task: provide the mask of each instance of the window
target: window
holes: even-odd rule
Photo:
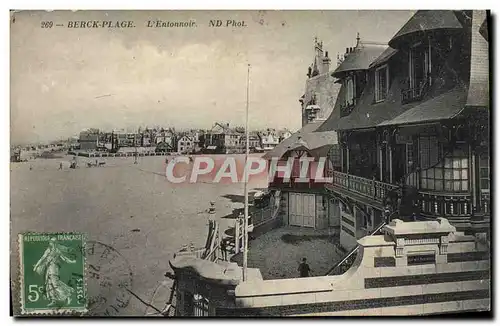
[[[423,43],[418,43],[411,48],[409,54],[409,88],[418,90],[423,87],[431,71],[431,62],[430,60],[431,48],[430,44],[426,45]]]
[[[455,148],[452,153],[448,153],[446,157],[442,158],[441,148],[436,137],[420,137],[419,141],[420,145],[421,189],[452,192],[457,191],[469,191],[469,177],[468,173],[469,169],[468,152],[464,145],[460,148]]]
[[[199,294],[195,294],[193,297],[193,315],[196,317],[202,317],[209,316],[209,304],[208,299]]]
[[[481,192],[489,192],[490,188],[490,178],[489,155],[488,151],[481,153],[479,159],[479,168],[480,182],[480,186]]]
[[[353,75],[346,78],[345,84],[346,88],[345,103],[346,106],[352,105],[354,104],[355,92],[355,84]]]
[[[420,137],[419,141],[420,147],[420,168],[423,170],[428,169],[428,168],[437,164],[439,160],[439,153],[440,147],[439,149],[437,137],[433,136],[429,136],[427,137]]]
[[[375,102],[380,102],[385,100],[387,96],[389,80],[388,68],[387,65],[385,65],[380,67],[375,70]]]

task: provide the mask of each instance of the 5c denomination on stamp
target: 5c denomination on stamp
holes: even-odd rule
[[[45,314],[49,315],[64,314],[84,314],[87,310],[87,292],[85,278],[85,257],[80,249],[85,246],[85,235],[78,233],[25,233],[19,235],[20,273],[20,301],[22,314]]]

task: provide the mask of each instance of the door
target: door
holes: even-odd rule
[[[339,201],[335,199],[330,199],[329,202],[329,215],[328,213],[329,219],[329,227],[338,227],[340,224],[340,210]]]
[[[294,193],[290,193],[289,196],[290,218],[290,225],[297,226],[302,226],[303,222],[302,213],[302,207],[300,194]]]
[[[303,208],[304,206],[303,213],[303,226],[308,227],[314,228],[315,226],[315,195],[313,194],[303,194],[303,204],[304,202]]]
[[[309,227],[315,228],[315,195],[311,194],[291,193],[289,195],[290,219],[290,225],[294,226]]]

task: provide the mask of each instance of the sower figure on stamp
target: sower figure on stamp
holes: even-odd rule
[[[75,290],[60,280],[59,273],[59,269],[62,263],[76,263],[76,260],[70,258],[72,249],[57,243],[55,238],[51,238],[48,248],[45,251],[43,255],[34,266],[34,271],[40,275],[45,276],[45,293],[47,298],[50,302],[48,306],[54,306],[58,302],[67,302],[67,304],[71,304],[71,297],[74,291]]]

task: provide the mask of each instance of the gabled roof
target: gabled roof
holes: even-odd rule
[[[409,20],[395,35],[389,42],[390,47],[398,48],[397,44],[405,38],[413,34],[425,32],[433,30],[458,29],[462,29],[463,27],[453,10],[419,10]]]
[[[181,135],[183,136],[179,138],[179,142],[180,141],[184,138],[186,138],[191,141],[194,140],[193,136],[192,136],[185,134],[186,135]]]
[[[386,44],[365,42],[360,41],[354,50],[347,55],[344,60],[335,70],[331,75],[335,77],[340,77],[344,73],[351,71],[362,70],[368,69],[370,64],[384,52],[388,46]]]
[[[216,121],[210,131],[212,133],[229,133],[233,132],[229,126],[229,124],[227,123],[217,122]]]
[[[335,131],[319,132],[315,132],[323,122],[313,122],[306,125],[301,129],[280,143],[272,150],[266,153],[263,157],[264,159],[269,160],[274,157],[281,158],[287,151],[303,148],[312,151],[316,150],[316,151],[325,146],[329,146],[337,143],[337,134]]]

